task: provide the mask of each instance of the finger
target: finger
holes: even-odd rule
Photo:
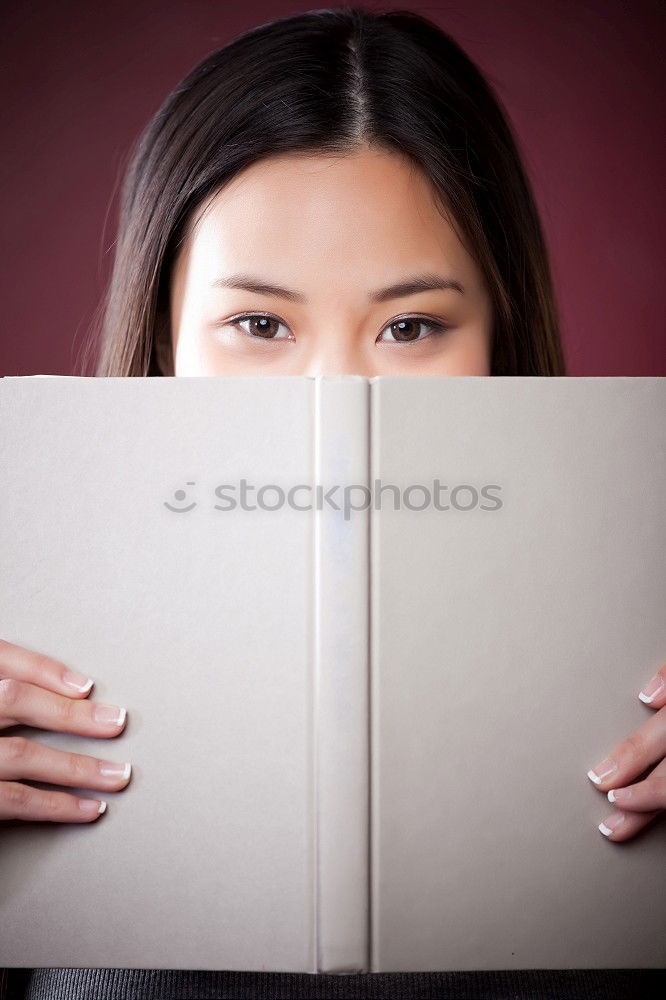
[[[654,708],[660,708],[666,705],[666,664],[663,664],[656,673],[640,692],[638,696],[640,700]]]
[[[628,786],[611,789],[608,793],[608,800],[624,811],[634,811],[641,812],[659,809],[666,809],[666,758],[643,780]]]
[[[627,812],[620,810],[608,816],[599,825],[598,829],[606,838],[615,842],[625,841],[633,837],[657,816],[663,814],[663,809],[652,812]]]
[[[131,773],[131,762],[118,763],[71,752],[61,751],[21,736],[0,738],[0,780],[27,779],[83,788],[116,790],[128,783]]]
[[[59,822],[87,822],[98,817],[106,808],[106,802],[98,799],[80,798],[68,793],[38,789],[18,783],[0,781],[0,820],[39,820]]]
[[[9,677],[27,682],[64,694],[72,698],[87,697],[94,683],[93,679],[72,671],[63,663],[46,655],[0,639],[0,678]]]
[[[666,755],[666,708],[662,708],[657,713],[650,716],[647,721],[625,739],[616,745],[608,756],[587,773],[588,778],[601,790],[606,792],[611,788],[622,787],[640,775],[653,764],[662,760]]]
[[[57,731],[69,732],[99,738],[116,735],[125,724],[126,710],[117,706],[101,704],[87,700],[73,699],[13,678],[0,679],[0,728],[21,724]]]

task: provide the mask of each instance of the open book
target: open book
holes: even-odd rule
[[[653,714],[637,693],[666,657],[666,383],[660,378],[305,377],[151,378],[9,377],[0,380],[0,636],[48,655],[95,679],[90,699],[127,707],[129,721],[119,737],[104,740],[17,726],[0,735],[24,734],[49,746],[133,764],[132,781],[120,793],[58,788],[108,801],[107,812],[91,824],[0,823],[0,967],[87,966],[325,972],[647,967],[666,966],[666,825],[661,815],[629,842],[614,844],[597,827],[614,809],[586,772]]]

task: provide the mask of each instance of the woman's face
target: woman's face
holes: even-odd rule
[[[319,155],[279,155],[253,164],[198,208],[174,266],[170,308],[173,368],[165,373],[180,376],[215,375],[490,375],[492,306],[478,267],[438,209],[428,179],[401,156],[365,147],[362,151],[338,157]]]

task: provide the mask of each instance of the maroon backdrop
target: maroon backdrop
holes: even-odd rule
[[[567,0],[534,4],[533,0],[465,0],[464,4],[396,2],[385,6],[412,8],[430,17],[453,36],[486,73],[502,99],[514,125],[537,196],[553,265],[570,375],[666,375],[663,184],[665,175],[663,146],[664,12],[658,0]],[[317,6],[311,3],[117,0],[112,4],[19,2],[3,5],[1,212],[6,240],[1,272],[2,319],[0,374],[75,374],[85,336],[109,274],[114,237],[117,185],[130,145],[164,97],[196,62],[247,28],[279,16]]]

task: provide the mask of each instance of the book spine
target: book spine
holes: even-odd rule
[[[314,662],[315,884],[315,941],[317,973],[351,973],[369,970],[369,518],[369,381],[361,376],[319,376],[314,379],[314,466],[317,497],[314,514]]]

